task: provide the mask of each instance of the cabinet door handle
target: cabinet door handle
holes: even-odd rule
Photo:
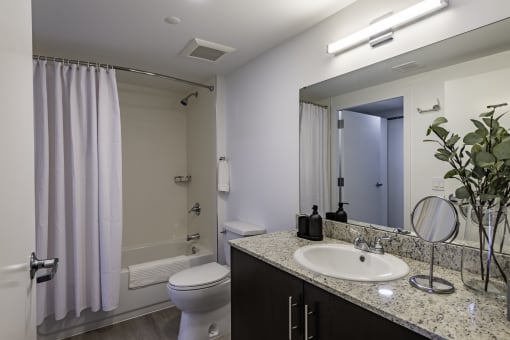
[[[292,331],[298,328],[298,326],[293,326],[292,323],[292,308],[297,307],[298,305],[298,303],[293,303],[292,300],[292,296],[289,296],[288,301],[288,322],[289,336],[289,340],[292,340]]]
[[[313,335],[309,336],[308,333],[308,320],[309,316],[314,314],[314,312],[308,310],[308,306],[306,303],[304,306],[304,339],[307,340],[313,340],[315,337]]]

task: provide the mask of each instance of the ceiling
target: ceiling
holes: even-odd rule
[[[344,110],[352,111],[365,114],[381,117],[386,119],[391,118],[403,117],[403,97],[397,97],[369,103],[353,107],[345,108]]]
[[[207,82],[215,74],[228,74],[265,51],[274,47],[323,20],[356,0],[153,0],[32,0],[34,54],[113,64],[151,71],[200,82]],[[235,48],[235,52],[225,55],[216,62],[198,60],[178,55],[192,38],[199,38]],[[164,19],[173,16],[182,20],[180,24],[167,24]]]

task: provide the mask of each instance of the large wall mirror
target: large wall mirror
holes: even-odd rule
[[[336,210],[339,202],[349,202],[345,207],[350,223],[411,230],[410,215],[412,207],[423,197],[432,195],[446,198],[461,185],[453,180],[444,181],[443,176],[448,169],[447,164],[434,159],[435,144],[423,142],[427,128],[436,117],[445,116],[448,120],[448,127],[463,136],[472,129],[470,119],[475,118],[486,109],[487,105],[510,101],[510,18],[334,78],[302,88],[300,92],[300,211],[307,214],[313,204],[318,204],[322,214]],[[471,221],[461,219],[458,239],[461,243]],[[510,127],[510,114],[501,123]]]

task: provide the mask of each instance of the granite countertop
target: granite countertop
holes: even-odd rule
[[[259,259],[327,291],[431,339],[510,339],[510,322],[506,318],[506,299],[489,298],[466,289],[461,281],[460,272],[436,266],[434,268],[434,276],[446,279],[455,285],[454,294],[430,294],[411,287],[408,281],[410,276],[418,274],[429,274],[429,264],[408,258],[400,257],[409,265],[410,271],[406,277],[393,281],[372,283],[356,282],[333,278],[310,271],[298,264],[293,257],[293,252],[304,245],[323,243],[347,243],[336,239],[326,238],[320,242],[314,242],[295,237],[295,230],[291,230],[238,239],[230,241],[232,246]]]

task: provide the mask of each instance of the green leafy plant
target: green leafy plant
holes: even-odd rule
[[[489,240],[494,240],[500,220],[505,217],[506,210],[510,200],[510,135],[507,129],[500,125],[500,120],[506,112],[496,116],[497,109],[508,104],[488,105],[489,111],[480,114],[480,120],[470,119],[476,129],[466,134],[461,140],[460,136],[447,130],[444,126],[448,121],[443,116],[434,120],[427,130],[426,135],[434,134],[437,139],[426,139],[425,141],[438,143],[439,147],[434,155],[438,159],[448,163],[452,168],[444,175],[445,179],[456,179],[463,185],[455,190],[455,196],[460,199],[469,202],[476,217],[479,229],[480,265],[481,278],[485,283],[485,292],[488,288],[490,269],[490,260],[495,262],[505,282],[508,281],[494,253],[494,244]],[[484,213],[489,209],[494,209],[496,213],[492,235],[488,235],[488,231],[484,228],[483,221]],[[487,261],[485,268],[482,256],[483,247],[485,243],[489,245]]]

